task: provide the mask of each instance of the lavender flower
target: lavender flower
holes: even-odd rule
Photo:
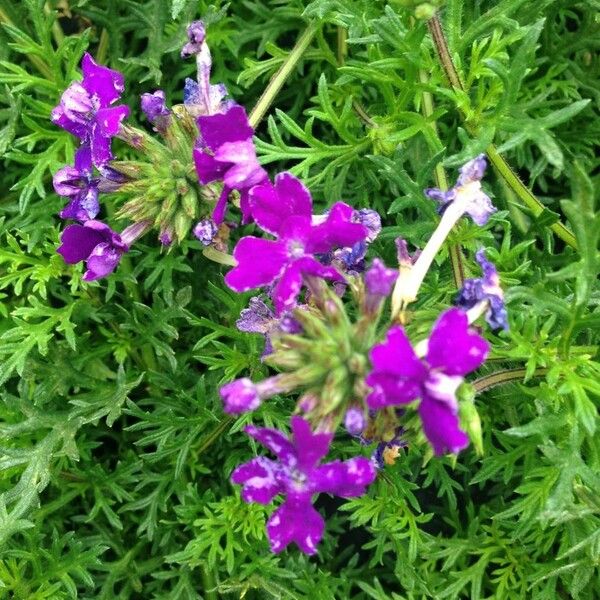
[[[496,210],[490,199],[482,190],[481,182],[487,166],[484,154],[482,154],[462,166],[459,171],[459,176],[454,187],[445,192],[436,188],[432,188],[425,191],[426,195],[440,203],[439,212],[443,213],[451,203],[458,203],[463,207],[463,212],[468,214],[478,226],[485,225],[490,217]]]
[[[213,213],[213,219],[218,225],[223,221],[228,197],[233,189],[241,192],[240,206],[244,222],[248,222],[250,218],[248,195],[250,189],[267,178],[267,173],[258,163],[252,138],[253,130],[249,124],[244,108],[240,106],[233,106],[224,114],[200,117],[197,121],[201,134],[194,149],[194,159],[197,173],[201,183],[206,184],[220,180],[224,182],[224,187]]]
[[[112,138],[118,133],[122,120],[129,115],[129,109],[126,105],[111,106],[119,97],[124,88],[123,74],[96,63],[87,52],[82,61],[83,81],[73,82],[62,95],[60,104],[53,109],[51,118],[54,123],[81,139],[84,144],[89,144],[93,163],[97,166],[103,165],[113,158],[110,147]]]
[[[61,245],[57,250],[68,264],[74,264],[85,260],[87,269],[82,278],[86,281],[91,281],[105,277],[114,271],[124,253],[128,252],[130,245],[151,226],[149,221],[137,223],[125,229],[121,235],[113,231],[108,225],[96,220],[88,220],[81,225],[75,224],[67,226],[61,235]]]
[[[459,428],[457,399],[455,393],[463,381],[463,376],[479,367],[484,362],[490,347],[482,337],[469,330],[467,316],[458,309],[450,309],[442,314],[434,326],[428,342],[428,350],[424,361],[420,360],[413,349],[402,327],[394,326],[388,332],[386,341],[373,348],[370,355],[373,367],[365,381],[373,390],[366,399],[370,408],[377,409],[392,405],[403,405],[420,398],[418,410],[422,421],[425,434],[438,455],[448,451],[455,453],[466,447],[469,438]]]
[[[485,250],[481,249],[476,252],[476,259],[483,272],[483,278],[469,279],[465,280],[464,284],[456,299],[456,304],[464,310],[468,310],[483,302],[487,304],[486,320],[492,329],[508,329],[507,313],[504,301],[504,294],[501,287],[498,273],[494,265],[486,259]]]
[[[266,240],[251,236],[243,237],[234,248],[234,257],[238,263],[225,277],[226,283],[234,290],[240,292],[277,282],[273,292],[275,308],[278,315],[295,306],[305,275],[339,281],[342,277],[334,267],[322,265],[313,255],[326,253],[338,246],[350,246],[366,237],[367,233],[365,226],[351,222],[353,208],[341,202],[336,203],[329,212],[324,222],[318,225],[312,225],[312,200],[309,192],[298,179],[288,173],[278,175],[273,186],[270,182],[252,188],[251,196],[252,215],[261,228],[276,236],[278,240]]]
[[[363,457],[356,457],[343,462],[337,461],[319,465],[320,460],[327,454],[333,435],[329,433],[312,433],[308,422],[300,417],[291,417],[292,439],[288,438],[278,430],[248,426],[245,431],[274,454],[278,460],[258,457],[236,468],[232,475],[231,482],[243,485],[242,498],[247,502],[267,504],[278,494],[286,495],[286,500],[271,516],[267,524],[267,532],[273,552],[278,553],[293,541],[307,554],[314,554],[323,535],[324,520],[312,505],[312,497],[318,493],[328,493],[347,498],[363,495],[366,487],[375,480],[376,472],[370,460]]]

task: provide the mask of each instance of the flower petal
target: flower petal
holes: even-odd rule
[[[261,504],[269,504],[276,495],[284,491],[277,479],[277,472],[280,468],[277,462],[264,457],[256,457],[250,461],[237,467],[232,474],[231,479],[232,483],[237,484],[243,484],[242,497],[245,502],[255,502]]]
[[[489,351],[489,345],[485,339],[470,330],[466,314],[459,309],[453,308],[443,313],[434,326],[428,344],[427,361],[432,368],[438,368],[448,375],[464,375],[478,368],[485,360]]]
[[[366,239],[369,234],[368,229],[363,225],[351,221],[354,213],[354,209],[341,201],[332,206],[324,223],[312,227],[309,236],[309,240],[307,244],[307,252],[319,254],[328,252],[335,247],[345,247],[352,246],[356,243]]]
[[[392,326],[388,332],[385,341],[373,347],[370,354],[370,358],[374,368],[373,372],[381,372],[398,376],[407,379],[422,380],[426,374],[426,368],[416,355],[406,334],[401,326]]]
[[[434,451],[436,455],[441,455],[447,452],[457,453],[469,445],[469,438],[459,427],[459,420],[455,412],[444,403],[438,401],[425,396],[419,406],[419,412],[423,425],[423,429],[427,438],[433,447]]]
[[[74,224],[66,227],[61,236],[61,244],[57,250],[63,257],[66,263],[70,264],[74,264],[88,258],[93,249],[99,244],[105,241],[105,236],[100,232],[82,225]]]
[[[201,135],[203,144],[209,147],[213,152],[217,151],[219,147],[228,142],[234,142],[251,139],[254,132],[253,128],[249,125],[245,110],[242,106],[236,105],[229,109],[226,113],[207,116],[201,116],[197,120]]]
[[[108,243],[101,243],[94,247],[87,260],[87,269],[83,276],[83,280],[88,281],[96,280],[104,277],[113,272],[120,261],[123,251]]]
[[[124,76],[117,71],[96,63],[89,53],[85,53],[82,62],[82,70],[84,78],[82,84],[89,94],[97,98],[101,107],[108,106],[118,99],[124,88]]]
[[[308,422],[301,417],[294,415],[291,419],[291,425],[293,437],[293,443],[296,449],[296,453],[299,467],[305,471],[313,468],[327,453],[333,437],[333,433],[313,433]]]
[[[276,176],[274,185],[268,182],[253,188],[250,194],[250,204],[252,215],[261,228],[274,235],[279,235],[284,221],[291,216],[302,216],[310,218],[312,211],[312,201],[309,190],[295,177],[291,173],[285,172]]]
[[[281,274],[288,260],[285,248],[280,242],[276,241],[260,239],[252,236],[248,236],[241,239],[235,247],[233,255],[237,262],[237,266],[230,270],[225,277],[225,281],[229,287],[238,292],[243,292],[250,289],[270,284]]]
[[[244,431],[250,436],[256,440],[275,455],[281,462],[287,466],[295,466],[297,463],[296,452],[292,443],[284,434],[277,430],[269,428],[259,428],[253,425],[245,426]]]
[[[267,532],[271,546],[271,550],[275,553],[281,552],[290,542],[294,541],[304,553],[311,555],[316,553],[318,544],[322,538],[324,529],[324,520],[311,504],[309,500],[299,501],[288,500],[272,514],[267,524]]]
[[[376,476],[376,471],[372,461],[364,457],[360,456],[344,461],[336,461],[317,467],[311,476],[311,481],[314,487],[314,492],[323,492],[345,497],[355,497],[364,494],[366,487],[374,481]]]

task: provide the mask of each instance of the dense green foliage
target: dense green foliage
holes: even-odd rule
[[[597,185],[600,174],[600,29],[598,0],[446,0],[440,14],[464,90],[449,88],[426,26],[411,2],[371,0],[238,0],[230,3],[199,0],[0,0],[0,589],[0,598],[31,600],[73,598],[125,599],[308,598],[315,599],[600,598],[600,437],[599,432],[600,364],[596,361],[600,315]],[[238,374],[263,374],[261,338],[236,331],[235,322],[248,297],[235,295],[223,285],[223,268],[207,260],[193,239],[167,253],[148,235],[109,279],[92,284],[81,281],[82,266],[69,267],[57,253],[62,201],[52,190],[51,174],[73,158],[74,138],[50,124],[49,113],[74,77],[84,50],[126,75],[125,101],[135,108],[130,121],[140,123],[139,94],[162,86],[171,102],[181,102],[183,81],[195,68],[178,57],[188,20],[206,17],[215,66],[214,81],[225,81],[235,99],[251,108],[302,32],[314,23],[316,35],[257,129],[259,155],[269,170],[290,169],[306,181],[322,208],[340,198],[383,214],[385,230],[371,249],[392,265],[397,235],[421,248],[436,225],[435,209],[421,191],[493,143],[546,207],[535,215],[492,168],[485,178],[499,211],[484,229],[465,221],[449,240],[462,248],[466,274],[477,274],[472,252],[483,244],[499,268],[507,293],[511,330],[493,338],[493,355],[475,383],[483,442],[456,457],[425,460],[420,448],[408,448],[380,475],[365,497],[340,503],[321,497],[317,506],[327,518],[327,534],[316,558],[307,558],[292,547],[279,556],[270,554],[263,527],[269,509],[243,503],[228,479],[232,469],[256,450],[239,431],[252,417],[225,417],[216,388]],[[427,278],[414,315],[413,332],[424,332],[457,292],[447,252]],[[292,401],[282,398],[263,406],[254,418],[285,428]],[[576,236],[577,250],[566,246],[548,227],[561,220]],[[333,455],[346,458],[362,450],[341,433],[333,446]],[[107,196],[102,206],[114,215],[119,199]],[[115,142],[120,157],[132,151]]]

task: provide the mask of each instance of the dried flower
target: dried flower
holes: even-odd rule
[[[494,265],[486,259],[484,248],[476,252],[476,259],[483,272],[483,277],[465,280],[463,286],[456,299],[456,305],[465,310],[469,310],[481,303],[486,303],[486,320],[492,329],[508,329],[507,311],[504,302],[504,293],[501,287],[498,273]]]

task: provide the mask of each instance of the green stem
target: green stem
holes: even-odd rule
[[[253,109],[249,117],[249,121],[252,127],[256,128],[270,107],[274,99],[308,47],[316,33],[318,28],[317,24],[311,23],[300,37],[292,50],[288,55],[279,69],[273,76]]]
[[[205,600],[219,600],[215,589],[216,587],[214,579],[211,572],[209,570],[207,565],[203,564],[200,567],[201,571],[201,575],[203,587],[204,587],[203,591]]]
[[[450,244],[448,248],[452,271],[456,289],[462,288],[464,281],[464,272],[462,251],[459,244]],[[427,118],[432,117],[434,110],[433,95],[427,91],[422,91],[422,109],[423,115]],[[441,162],[436,165],[434,173],[437,187],[443,191],[448,190],[448,182],[444,168]],[[427,74],[423,69],[419,69],[419,76],[420,82],[425,84],[429,81]],[[437,126],[435,121],[431,121],[431,128],[436,138],[439,139]]]
[[[347,41],[347,29],[344,27],[338,25],[337,32],[337,59],[339,66],[343,66],[348,52]]]
[[[511,189],[532,212],[536,216],[544,212],[544,206],[524,184],[502,156],[498,152],[492,143],[486,150],[489,160]],[[445,36],[437,13],[433,18],[428,21],[428,27],[434,43],[440,63],[452,88],[462,91],[465,89],[451,56]],[[570,230],[560,222],[556,222],[549,226],[553,232],[568,245],[575,249],[577,248],[576,239]],[[465,123],[467,130],[472,134],[477,133],[473,126]]]
[[[524,368],[516,368],[512,369],[508,369],[489,374],[474,381],[472,384],[477,393],[485,391],[495,386],[522,380],[526,375],[528,371]],[[537,368],[534,372],[532,377],[541,377],[548,373],[549,369],[547,368]]]

